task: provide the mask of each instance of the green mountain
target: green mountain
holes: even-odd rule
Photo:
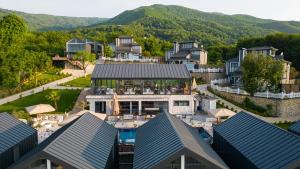
[[[292,21],[278,21],[266,19],[261,19],[246,15],[227,15],[220,13],[210,13],[173,5],[154,5],[150,6],[138,7],[137,9],[125,11],[113,18],[108,20],[105,22],[93,27],[102,27],[106,25],[132,26],[136,25],[140,26],[144,29],[145,35],[153,35],[168,40],[197,40],[205,44],[214,44],[219,42],[228,43],[232,43],[243,37],[261,37],[271,33],[279,32],[294,33],[300,33],[300,22]]]
[[[98,24],[108,19],[104,18],[80,17],[73,17],[57,16],[41,14],[32,14],[21,12],[3,9],[0,9],[0,18],[9,14],[15,14],[20,16],[23,17],[29,26],[30,30],[40,31],[57,30],[61,30],[70,29],[78,27],[82,27],[91,25]]]

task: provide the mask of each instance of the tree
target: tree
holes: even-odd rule
[[[152,56],[151,55],[151,53],[150,52],[145,50],[145,51],[142,52],[142,55],[146,57]]]
[[[18,40],[22,39],[27,31],[27,27],[23,19],[15,15],[11,14],[10,15],[4,16],[0,22],[0,40],[1,48],[5,48],[10,47],[14,42],[15,44]]]
[[[24,111],[22,110],[20,110],[16,111],[18,110],[13,110],[11,114],[13,116],[18,119],[30,119],[30,115]]]
[[[104,51],[105,57],[111,57],[109,58],[113,57],[114,53],[113,55],[113,50],[110,46],[106,45],[105,44]]]
[[[88,52],[86,51],[81,51],[77,52],[75,56],[72,58],[80,62],[82,66],[83,72],[84,70],[84,74],[86,77],[86,70],[89,64],[94,63],[96,59],[96,55]]]
[[[52,91],[45,97],[50,101],[52,101],[56,110],[58,110],[58,107],[57,103],[60,99],[60,96],[58,92],[56,91]]]
[[[269,56],[258,55],[248,54],[244,59],[243,63],[242,64],[242,79],[245,90],[253,96],[255,92],[261,91],[267,89],[272,90],[276,90],[280,82],[281,78],[283,74],[283,66],[281,62],[281,61],[276,60]]]

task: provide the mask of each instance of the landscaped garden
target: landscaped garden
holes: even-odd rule
[[[73,80],[66,83],[62,84],[62,86],[79,87],[90,87],[91,83],[91,75],[87,75],[86,77],[81,77]]]
[[[271,106],[267,105],[267,108],[257,105],[251,100],[247,97],[243,102],[244,103],[239,103],[230,99],[227,98],[223,96],[218,92],[209,87],[208,90],[209,91],[214,94],[229,102],[230,102],[235,105],[243,109],[258,115],[265,117],[274,117]]]
[[[274,123],[275,125],[283,129],[287,130],[289,126],[290,126],[296,122],[290,122],[284,121],[286,122],[282,122]]]
[[[49,96],[54,93],[52,92],[57,93],[57,94],[59,98],[57,101],[57,109],[54,113],[62,113],[70,111],[73,107],[80,93],[80,90],[50,90],[50,89],[39,93],[28,96],[6,104],[0,105],[0,112],[6,112],[11,113],[15,111],[19,111],[22,113],[20,113],[23,118],[28,118],[29,116],[27,112],[25,111],[25,107],[26,107],[38,104],[51,104],[55,108],[55,104],[53,100],[49,99]]]
[[[0,98],[2,98],[21,92],[27,90],[29,90],[36,87],[41,86],[48,83],[64,78],[69,76],[71,75],[67,74],[60,73],[60,70],[62,69],[54,68],[53,67],[51,68],[45,72],[38,73],[36,76],[33,76],[22,83],[22,85],[20,85],[16,88],[9,88],[11,89],[5,88],[1,88],[0,86]]]

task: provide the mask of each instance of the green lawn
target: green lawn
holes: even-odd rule
[[[87,75],[86,77],[81,77],[73,80],[66,83],[62,84],[64,86],[79,87],[90,87],[91,83],[91,75]]]
[[[294,124],[294,122],[281,122],[277,123],[274,123],[275,125],[283,129],[287,130],[289,126],[292,126],[290,125]]]
[[[37,87],[54,81],[70,76],[71,75],[66,74],[63,74],[59,73],[61,69],[54,68],[50,68],[48,71],[40,73],[37,76],[37,85],[35,77],[31,77],[26,81],[23,83],[22,88],[18,88],[17,90],[12,88],[10,89],[6,88],[2,88],[0,85],[0,98],[3,98],[17,93]]]
[[[45,91],[22,98],[12,102],[6,104],[0,105],[0,112],[8,112],[10,113],[14,111],[25,110],[25,106],[26,107],[38,104],[49,104],[53,105],[53,103],[49,101],[46,97],[50,92],[54,90],[45,90]],[[58,110],[54,113],[63,113],[68,111],[72,109],[80,93],[80,90],[55,90],[56,91],[57,91],[60,96],[60,100],[58,102]]]

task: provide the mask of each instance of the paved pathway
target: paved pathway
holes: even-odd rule
[[[68,82],[77,78],[85,76],[84,75],[83,70],[76,70],[70,69],[66,69],[61,72],[65,73],[69,73],[73,75],[68,77],[40,86],[14,95],[13,95],[0,99],[0,105],[16,100],[20,98],[21,97],[29,96],[30,95],[41,92],[47,89],[81,89],[83,88],[70,87],[58,86],[61,84]],[[87,68],[87,74],[91,74],[94,68],[94,65],[89,65]]]
[[[86,96],[90,93],[90,89],[89,91],[90,88],[84,88],[86,89],[82,90],[75,103],[73,109],[69,112],[67,113],[72,114],[74,114],[79,112],[83,110],[78,106],[80,105],[82,101],[86,102]]]
[[[250,112],[239,107],[215,95],[207,90],[207,85],[201,85],[197,87],[199,92],[216,98],[222,103],[224,103],[224,106],[228,106],[230,110],[232,108],[238,112],[243,111],[257,117],[258,118],[270,123],[280,122],[289,121],[296,121],[300,120],[300,116],[286,117],[263,117]]]

